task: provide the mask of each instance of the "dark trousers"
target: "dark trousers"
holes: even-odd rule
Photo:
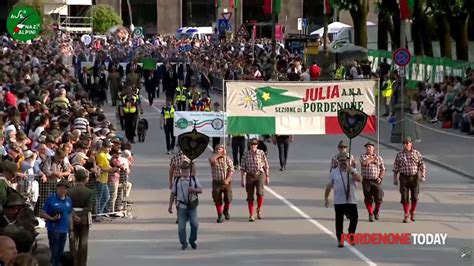
[[[173,125],[165,125],[164,127],[166,142],[167,151],[170,151],[174,149],[175,143],[174,129]]]
[[[213,150],[215,150],[216,146],[220,144],[220,138],[218,137],[212,137],[212,144]]]
[[[258,198],[264,195],[264,174],[260,172],[260,173],[255,174],[249,173],[247,173],[246,178],[246,183],[247,201],[252,202],[255,200],[255,190]]]
[[[373,202],[378,203],[382,203],[383,199],[383,191],[381,183],[380,184],[375,181],[377,180],[366,179],[364,178],[362,182],[363,191],[364,197],[364,202],[367,203],[372,204]]]
[[[88,248],[89,226],[88,224],[74,224],[73,229],[73,236],[70,242],[70,249],[74,255],[74,266],[86,266],[87,264]]]
[[[124,113],[124,119],[125,133],[126,137],[129,141],[133,141],[133,140],[135,136],[136,126],[137,122],[138,114],[137,112],[133,113]]]
[[[343,231],[343,227],[344,217],[345,215],[350,221],[348,231],[349,234],[357,232],[356,231],[358,220],[358,215],[357,204],[334,204],[335,212],[335,224],[336,234],[338,241],[339,242],[340,242]]]
[[[62,255],[63,255],[66,242],[67,238],[67,233],[49,232],[48,230],[48,235],[49,245],[51,253],[51,262],[52,266],[60,266],[60,260]]]
[[[213,180],[212,183],[212,194],[213,200],[216,205],[222,205],[223,203],[228,204],[230,204],[232,200],[232,191],[231,182],[227,185],[226,185],[221,181]]]
[[[401,195],[401,203],[409,203],[409,201],[411,195],[411,202],[416,201],[418,200],[419,188],[419,184],[418,175],[406,175],[400,174],[400,187],[399,187]]]
[[[280,165],[282,168],[286,167],[287,159],[288,155],[289,143],[290,142],[289,139],[286,139],[282,140],[277,140],[277,146],[278,148]]]
[[[146,89],[148,96],[149,104],[152,105],[153,103],[154,97],[155,99],[156,93],[157,91],[155,87],[151,87]]]
[[[245,142],[245,137],[241,136],[237,137],[232,137],[232,150],[234,165],[238,166],[240,162],[242,157],[245,150],[246,143]]]
[[[176,103],[178,111],[186,111],[186,101],[176,101]]]

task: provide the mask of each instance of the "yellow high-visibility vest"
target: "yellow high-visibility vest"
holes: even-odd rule
[[[340,80],[344,79],[344,78],[346,71],[345,67],[342,65],[338,67],[335,74],[335,79],[342,79]]]
[[[175,109],[172,105],[172,107],[168,109],[167,107],[163,107],[163,111],[164,117],[165,120],[169,119],[173,119],[174,117]]]
[[[186,101],[186,97],[185,93],[187,89],[185,88],[187,87],[182,86],[178,86],[176,89],[176,101]]]
[[[132,97],[130,100],[127,95],[122,98],[123,104],[123,112],[126,113],[134,113],[137,111],[136,104],[138,101],[138,96],[132,96]]]
[[[393,93],[393,82],[391,80],[387,80],[389,81],[386,81],[387,87],[386,85],[386,89],[382,91],[382,96],[388,98],[392,97]]]

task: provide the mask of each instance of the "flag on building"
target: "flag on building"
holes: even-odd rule
[[[235,0],[229,0],[229,8],[234,9],[235,7]]]
[[[272,4],[272,0],[264,0],[263,3],[263,13],[266,15],[271,15],[273,11]]]
[[[227,134],[265,134],[296,135],[339,134],[344,134],[339,122],[338,110],[354,107],[368,115],[367,123],[361,132],[368,133],[376,133],[376,113],[374,91],[376,85],[375,81],[358,81],[354,82],[331,82],[306,84],[298,83],[263,83],[241,82],[226,82],[226,93]],[[350,117],[348,123],[353,123],[352,118]]]
[[[413,12],[415,1],[416,0],[399,0],[400,4],[400,18],[403,19],[407,19],[411,18]]]
[[[323,0],[323,14],[327,15],[331,15],[331,3],[330,1],[332,0]]]

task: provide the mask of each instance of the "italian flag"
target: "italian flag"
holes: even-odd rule
[[[331,15],[331,3],[330,1],[332,0],[323,0],[323,14],[327,15]]]
[[[275,134],[284,135],[310,135],[333,134],[344,134],[339,124],[337,113],[312,115],[308,112],[309,115],[297,115],[298,109],[294,107],[300,105],[303,98],[289,95],[286,89],[270,86],[262,86],[253,90],[244,88],[242,93],[235,97],[228,97],[227,118],[227,130],[229,134],[266,134],[271,135]],[[376,133],[376,118],[375,114],[370,114],[368,118],[367,123],[362,133]]]
[[[415,1],[416,0],[399,0],[400,6],[400,15],[401,19],[407,19],[411,18],[413,12]]]

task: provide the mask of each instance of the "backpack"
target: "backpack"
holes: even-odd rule
[[[190,199],[190,193],[188,193],[188,200],[187,205],[186,205],[188,209],[192,209],[196,208],[199,204],[199,199],[197,193],[196,195],[196,199],[192,201]],[[176,195],[177,197],[178,189],[178,182],[181,177],[179,175],[175,180],[175,187]],[[191,180],[195,181],[194,182],[194,188],[197,188],[196,178],[194,176],[190,176],[189,185],[190,188],[191,186]],[[185,202],[179,201],[176,202],[180,203],[185,204]]]

